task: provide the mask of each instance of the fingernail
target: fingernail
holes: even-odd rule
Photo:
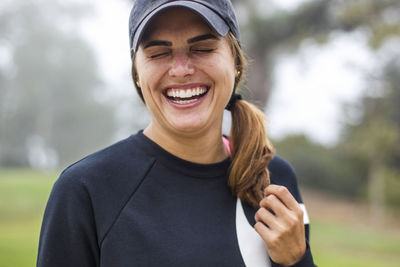
[[[267,191],[267,187],[265,187],[263,191],[264,198],[265,197],[267,196],[266,189]]]

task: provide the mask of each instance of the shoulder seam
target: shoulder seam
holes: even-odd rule
[[[116,222],[120,216],[125,207],[129,201],[133,196],[141,185],[145,179],[152,168],[156,161],[156,160],[153,159],[153,161],[146,172],[143,176],[143,177],[136,187],[132,192],[125,202],[121,207],[118,213],[115,217],[113,221],[108,228],[104,235],[101,239],[99,245],[100,249],[102,246],[102,244],[105,239],[106,238]]]

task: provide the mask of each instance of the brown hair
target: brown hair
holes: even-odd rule
[[[231,151],[231,163],[228,184],[233,194],[240,198],[244,202],[256,207],[263,196],[263,189],[270,183],[269,174],[267,167],[273,157],[274,151],[273,147],[267,137],[265,125],[266,121],[266,117],[262,111],[252,104],[244,100],[237,100],[231,109],[232,121],[229,139]],[[236,67],[239,74],[235,82],[234,92],[236,92],[237,88],[245,73],[246,65],[246,60],[243,52],[233,34],[229,32],[226,38],[230,44],[235,60]]]
[[[266,118],[262,111],[252,104],[244,100],[237,100],[231,109],[232,121],[229,139],[231,151],[231,161],[228,185],[234,195],[238,197],[243,201],[257,208],[263,196],[263,189],[270,183],[269,174],[267,167],[270,161],[273,157],[274,149],[267,137],[265,128]],[[238,74],[235,79],[234,92],[236,92],[239,84],[244,77],[246,66],[246,60],[243,52],[237,40],[230,31],[226,36],[235,60],[236,68]],[[137,74],[134,63],[135,59],[135,54],[132,55],[132,75],[136,89],[143,102],[144,100],[141,90],[136,84],[137,78]]]
[[[132,50],[132,64],[131,73],[134,84],[134,85],[139,96],[143,102],[144,104],[145,102],[141,89],[138,84],[138,77],[135,64],[135,60],[136,54],[133,50],[133,47]]]

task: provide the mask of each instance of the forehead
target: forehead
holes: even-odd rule
[[[162,11],[153,18],[149,23],[145,29],[141,42],[150,39],[161,37],[160,35],[173,33],[178,34],[184,34],[189,32],[198,33],[205,33],[214,32],[208,24],[200,15],[193,11],[187,8],[181,7],[173,7]]]

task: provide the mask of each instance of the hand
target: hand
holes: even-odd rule
[[[264,197],[260,202],[260,207],[255,216],[256,223],[254,228],[263,239],[268,250],[269,255],[274,262],[285,266],[289,266],[294,264],[301,259],[305,253],[306,249],[305,232],[303,220],[303,212],[299,205],[285,186],[270,185],[264,189]]]

